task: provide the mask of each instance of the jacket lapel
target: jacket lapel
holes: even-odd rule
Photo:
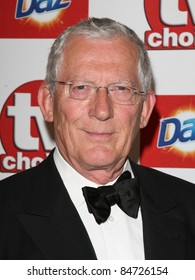
[[[143,222],[144,243],[145,251],[145,259],[175,259],[185,259],[185,226],[184,219],[183,210],[181,205],[177,205],[170,209],[161,209],[155,204],[151,204],[145,201],[144,196],[142,196],[142,203],[141,207]]]
[[[160,181],[161,177],[156,181],[153,177],[150,170],[150,174],[146,174],[145,169],[133,163],[132,165],[133,171],[136,177],[138,177],[140,184],[141,204],[141,208],[143,223],[143,229],[145,253],[145,259],[185,259],[185,245],[186,233],[183,206],[179,203],[179,199],[175,196],[177,195],[171,193],[171,184],[170,187],[170,192],[166,192],[165,184],[169,184],[169,181],[165,179]]]
[[[40,166],[39,178],[39,183],[33,186],[33,191],[29,197],[25,211],[21,214],[17,216],[28,234],[46,259],[96,259],[96,256],[90,240],[83,224],[66,190],[54,164],[53,160],[50,155],[46,162]],[[40,175],[41,174],[47,174],[46,176]]]

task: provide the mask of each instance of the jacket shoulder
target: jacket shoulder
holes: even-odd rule
[[[21,172],[17,173],[6,178],[0,181],[0,191],[5,187],[9,187],[9,188],[13,187],[13,188],[17,185],[19,186],[17,187],[22,187],[25,183],[29,183],[32,184],[32,182],[38,178],[40,179],[40,173],[42,173],[46,170],[47,173],[48,171],[48,167],[51,168],[52,168],[52,164],[54,167],[55,165],[52,159],[52,154],[49,155],[49,156],[38,165],[36,166]]]
[[[32,193],[38,193],[40,190],[45,193],[49,191],[53,186],[53,181],[58,182],[60,179],[54,162],[52,153],[37,166],[16,174],[15,174],[0,181],[0,204],[3,205],[8,202],[19,205],[19,203],[23,203],[28,197]]]
[[[158,170],[148,167],[139,165],[133,162],[131,162],[132,169],[134,173],[135,177],[137,177],[140,183],[140,188],[142,192],[148,196],[152,196],[159,203],[172,202],[174,201],[178,203],[188,205],[190,201],[194,205],[193,208],[195,208],[195,184],[174,176],[170,175]]]
[[[139,165],[136,163],[131,161],[131,165],[136,177],[139,177],[140,180],[144,179],[145,180],[157,182],[160,184],[166,185],[163,183],[169,182],[174,184],[172,185],[187,185],[193,187],[195,187],[195,185],[192,183],[178,177],[166,173],[153,168],[141,165]]]

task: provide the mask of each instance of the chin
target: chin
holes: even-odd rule
[[[95,151],[92,151],[85,154],[85,158],[84,161],[88,164],[86,165],[91,166],[99,168],[108,166],[114,164],[112,163],[116,161],[116,156],[114,156],[114,152],[109,152],[107,151],[106,153],[101,151],[97,152],[99,151],[93,152]],[[88,157],[87,155],[88,153]]]

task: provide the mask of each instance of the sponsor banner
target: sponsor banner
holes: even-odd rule
[[[0,37],[3,38],[55,38],[65,29],[69,26],[74,24],[83,19],[88,17],[88,0],[81,0],[83,1],[75,0],[13,0],[9,1],[1,1],[0,8],[0,16],[1,20],[0,27]]]
[[[162,50],[167,49],[171,50],[178,49],[195,49],[195,1],[193,0],[144,0],[144,6],[147,20],[150,26],[151,30],[147,30],[145,33],[145,42],[148,49],[153,50]]]
[[[37,165],[39,163],[48,155],[49,151],[53,148],[54,144],[52,137],[52,132],[49,126],[48,127],[43,118],[37,102],[37,94],[42,81],[32,81],[22,85],[13,91],[6,101],[2,109],[0,117],[1,127],[0,135],[3,148],[5,153],[0,155],[1,164],[0,165],[0,171],[3,172],[13,173],[21,171]]]
[[[157,98],[156,108],[147,127],[141,131],[141,140],[140,163],[144,165],[155,167],[194,168],[195,164],[195,95],[189,95],[167,96],[159,95]]]

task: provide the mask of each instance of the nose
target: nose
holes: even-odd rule
[[[91,118],[95,118],[101,121],[104,121],[109,119],[113,117],[113,106],[112,101],[108,95],[107,89],[103,87],[100,87],[96,93],[95,97],[91,100],[89,115]]]

